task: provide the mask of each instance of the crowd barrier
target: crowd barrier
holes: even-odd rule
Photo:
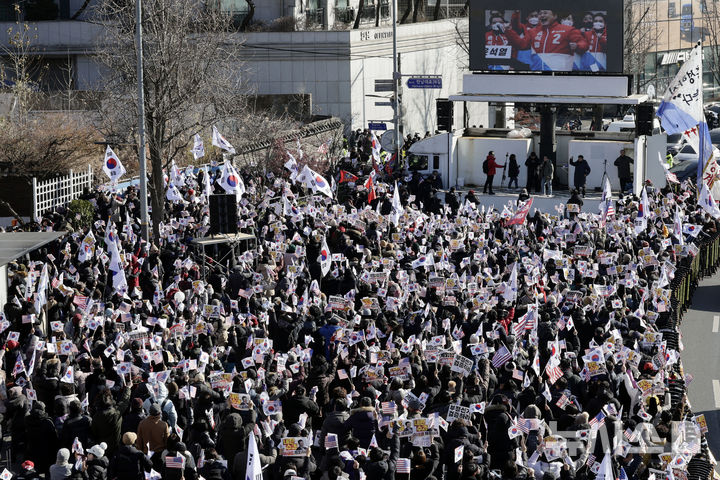
[[[670,283],[672,311],[669,326],[675,336],[676,335],[683,316],[691,305],[692,297],[699,283],[704,277],[714,274],[720,262],[720,233],[715,233],[702,239],[697,245],[700,249],[696,257],[685,257],[678,265],[673,279]],[[701,453],[692,458],[687,469],[687,480],[705,480],[713,478],[713,465],[711,461],[712,457],[706,438],[703,436]],[[691,410],[685,399],[687,388],[683,380],[684,372],[681,364],[676,366],[675,372],[679,374],[679,380],[671,383],[670,388],[674,407],[678,409],[684,419],[690,420],[693,415]]]
[[[700,250],[698,254],[690,260],[687,258],[682,261],[676,271],[675,277],[670,284],[672,295],[671,299],[673,304],[673,320],[676,324],[680,322],[682,315],[686,312],[690,305],[694,291],[700,281],[706,276],[714,274],[720,262],[720,233],[716,233],[702,240],[699,245]]]

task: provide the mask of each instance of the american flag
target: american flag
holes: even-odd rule
[[[60,285],[60,281],[59,277],[55,276],[51,281],[51,286],[53,289],[58,287],[59,283]]]
[[[603,412],[599,412],[594,418],[589,421],[589,425],[594,429],[596,429],[596,430],[600,428],[604,425],[606,416]]]
[[[180,469],[184,468],[185,458],[181,455],[176,457],[166,456],[165,459],[165,464],[166,468],[175,468]]]
[[[589,467],[590,467],[595,463],[596,459],[596,457],[592,454],[590,454],[587,459],[586,461],[586,465]]]
[[[88,298],[87,296],[77,295],[75,295],[73,299],[73,304],[84,310],[87,308]]]
[[[399,473],[410,474],[411,470],[411,460],[407,458],[398,458],[397,461],[397,473]]]
[[[520,336],[524,331],[526,328],[528,314],[526,314],[521,317],[516,324],[513,325],[513,331],[516,336]]]
[[[387,415],[391,415],[395,413],[397,408],[395,403],[394,401],[390,401],[388,402],[382,402],[381,406],[381,410],[383,414]]]
[[[563,373],[559,366],[551,361],[550,360],[546,366],[545,372],[551,384],[554,384],[561,376],[562,378]]]
[[[559,408],[564,410],[566,406],[569,402],[567,395],[563,393],[556,403],[556,404]]]
[[[492,364],[495,368],[499,368],[507,362],[512,358],[512,353],[508,350],[506,346],[502,345],[500,349],[497,350],[492,359]]]
[[[529,434],[530,430],[529,422],[522,418],[518,418],[516,422],[517,427],[525,434]]]
[[[634,431],[629,428],[627,428],[624,432],[623,434],[626,439],[630,442],[634,441],[635,437]]]
[[[606,218],[613,217],[614,217],[616,212],[615,213],[614,203],[611,199],[610,201],[608,201],[607,207]]]

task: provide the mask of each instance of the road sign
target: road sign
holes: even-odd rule
[[[375,102],[375,106],[392,106],[392,102],[387,102],[381,101],[379,102]]]
[[[375,79],[375,92],[394,92],[394,84],[392,79]]]
[[[407,82],[407,88],[426,89],[442,89],[442,77],[432,77],[428,78],[418,77],[410,77]]]
[[[372,122],[368,124],[368,129],[377,131],[384,130],[382,131],[387,130],[387,124],[382,122]]]

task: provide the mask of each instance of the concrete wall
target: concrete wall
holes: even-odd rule
[[[458,140],[458,179],[462,178],[465,186],[483,186],[487,177],[482,170],[482,164],[490,151],[493,150],[498,164],[506,164],[506,154],[515,154],[520,166],[520,173],[518,177],[518,182],[521,188],[527,184],[527,170],[523,164],[532,149],[532,140],[528,138],[516,139],[481,137],[463,137]],[[498,170],[493,183],[495,187],[500,186],[504,170]],[[506,179],[504,186],[508,185],[509,179]]]
[[[634,146],[634,142],[610,141],[571,140],[569,144],[569,155],[577,159],[578,155],[583,155],[590,167],[591,171],[586,180],[587,189],[602,188],[602,181],[604,172],[606,171],[611,184],[612,190],[620,190],[620,185],[619,178],[617,174],[617,167],[614,166],[615,159],[619,157],[621,148],[625,148],[628,156],[635,158]],[[573,186],[574,167],[570,167],[570,172],[569,176],[571,186]],[[607,160],[607,167],[605,171],[604,160]],[[567,158],[563,161],[567,166]]]

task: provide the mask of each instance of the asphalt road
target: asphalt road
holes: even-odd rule
[[[704,413],[708,425],[707,442],[716,459],[720,459],[720,273],[717,274],[702,281],[696,290],[692,302],[692,308],[686,312],[680,327],[684,349],[681,354],[685,373],[691,373],[694,378],[688,388],[688,396],[694,416]]]

